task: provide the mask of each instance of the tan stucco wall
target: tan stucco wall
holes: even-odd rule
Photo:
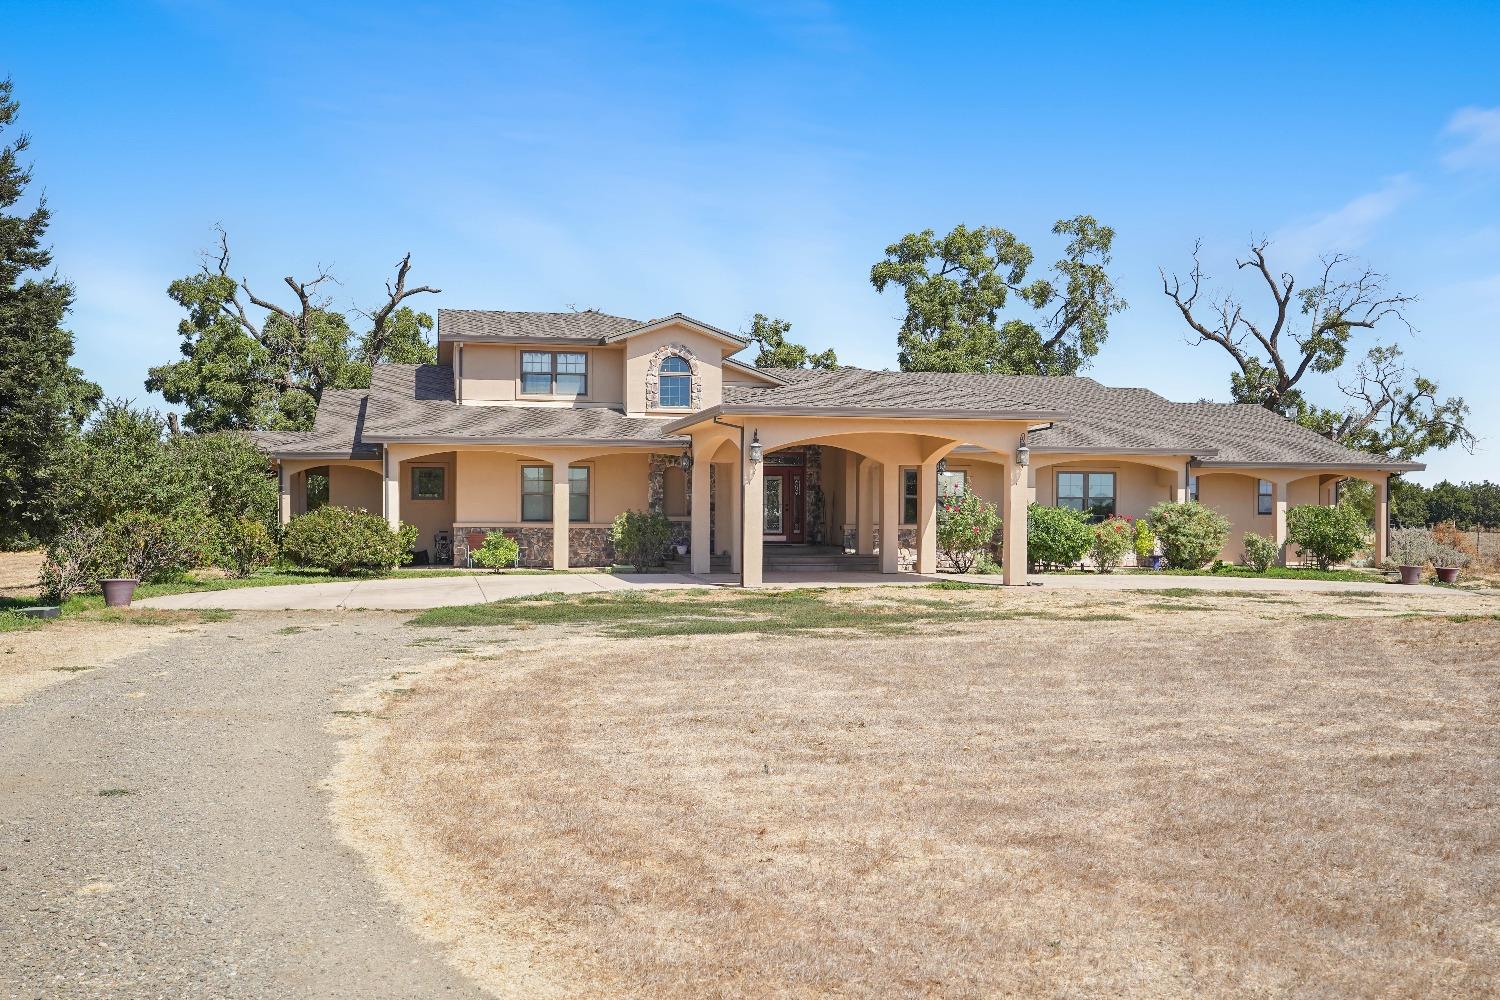
[[[520,524],[520,466],[546,463],[511,453],[462,451],[457,454],[457,501],[452,522],[464,526],[511,526]],[[589,523],[606,524],[627,509],[645,510],[649,501],[649,456],[641,451],[623,454],[596,456],[575,464],[590,466],[591,511]]]
[[[454,522],[456,483],[455,473],[456,457],[454,452],[445,452],[400,462],[400,515],[403,522],[415,525],[418,529],[418,538],[414,547],[418,550],[432,550],[434,546],[434,534],[439,530],[451,530]],[[412,498],[412,471],[413,467],[442,467],[445,471],[445,487],[443,500],[418,500]]]
[[[343,465],[332,465],[328,467],[329,481],[329,503],[338,506],[369,511],[377,514],[381,513],[381,480],[379,472],[374,469]]]
[[[679,345],[691,353],[698,362],[701,381],[700,409],[715,406],[722,402],[722,360],[726,348],[722,340],[702,334],[685,324],[674,323],[660,329],[634,336],[624,342],[624,359],[625,407],[628,414],[640,415],[647,412],[646,389],[650,358],[663,346]],[[666,415],[691,412],[684,409],[663,409],[650,411]]]
[[[555,345],[520,346],[465,343],[462,350],[461,397],[464,403],[515,402],[555,405],[588,405],[621,407],[624,401],[623,385],[624,351],[619,346],[603,347]],[[583,396],[522,395],[519,390],[520,353],[524,350],[580,352],[588,355],[588,393]]]

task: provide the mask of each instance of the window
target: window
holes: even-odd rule
[[[663,408],[676,407],[686,408],[691,406],[691,367],[687,360],[677,355],[671,355],[663,359],[659,369],[658,380],[658,405]]]
[[[902,470],[902,510],[901,523],[910,525],[917,523],[919,512],[918,489],[919,469],[907,468]]]
[[[521,355],[521,393],[529,395],[559,395],[582,396],[587,394],[587,354],[580,352],[551,352],[523,351]]]
[[[1258,480],[1257,489],[1257,515],[1271,515],[1274,510],[1274,483],[1264,480]]]
[[[444,467],[413,467],[411,471],[411,500],[444,500],[445,471]]]
[[[962,494],[967,489],[967,472],[962,470],[946,470],[938,473],[938,497]]]
[[[521,521],[550,522],[553,516],[553,482],[551,466],[523,466],[521,470]],[[589,516],[590,494],[590,469],[585,466],[569,468],[569,520],[575,522],[586,522]]]
[[[1102,519],[1112,516],[1116,510],[1115,473],[1073,472],[1058,472],[1056,478],[1056,505],[1086,513],[1093,519]]]

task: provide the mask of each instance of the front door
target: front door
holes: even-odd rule
[[[800,543],[804,541],[805,503],[804,490],[804,469],[795,467],[772,467],[766,469],[764,475],[764,540],[768,542]]]

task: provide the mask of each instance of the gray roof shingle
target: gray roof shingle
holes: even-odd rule
[[[379,459],[380,445],[363,441],[367,391],[362,389],[324,390],[315,419],[314,429],[310,431],[271,431],[253,432],[251,436],[258,446],[269,453],[277,456],[366,459]]]
[[[543,312],[484,310],[439,309],[438,314],[438,333],[440,338],[469,337],[504,339],[573,340],[598,342],[609,336],[625,332],[643,325],[641,321],[590,310],[579,312]]]

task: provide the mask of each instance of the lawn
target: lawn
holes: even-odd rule
[[[677,594],[638,599],[553,597],[420,615],[413,626],[475,647],[476,655],[412,680],[356,719],[337,791],[340,814],[360,818],[352,837],[424,930],[448,943],[457,962],[506,997],[1486,995],[1500,986],[1498,814],[1500,807],[1500,604],[1467,594],[1414,597],[1397,588],[1263,597],[1222,590],[1112,595],[911,588],[781,595]]]

